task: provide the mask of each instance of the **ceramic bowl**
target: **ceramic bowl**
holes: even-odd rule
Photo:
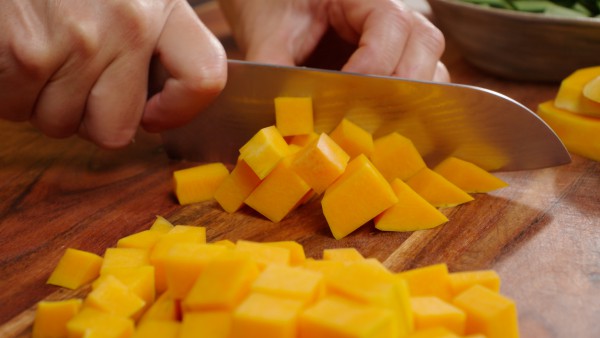
[[[432,10],[433,20],[444,33],[448,39],[452,39],[466,60],[478,68],[496,76],[513,80],[558,82],[578,68],[600,65],[600,18],[571,18],[529,13],[486,7],[454,0],[427,0]]]

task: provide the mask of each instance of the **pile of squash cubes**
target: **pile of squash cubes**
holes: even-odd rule
[[[499,293],[501,278],[492,270],[450,272],[444,263],[398,272],[389,271],[379,260],[364,257],[354,248],[325,249],[319,258],[306,258],[303,246],[294,241],[264,242],[220,240],[208,243],[205,227],[172,224],[160,216],[148,229],[122,238],[102,256],[72,248],[67,249],[49,279],[48,284],[74,289],[92,285],[86,298],[39,302],[32,331],[34,338],[193,338],[349,338],[518,337],[517,309],[513,301]],[[315,134],[312,129],[312,106],[310,98],[276,98],[277,124],[260,130],[240,150],[239,160],[231,172],[221,163],[211,163],[174,172],[175,192],[182,205],[215,199],[229,213],[246,205],[276,223],[303,203],[320,199],[324,215],[335,238],[343,238],[371,220],[379,230],[410,231],[435,227],[448,220],[437,208],[457,205],[474,199],[469,193],[490,191],[505,186],[504,182],[472,164],[451,157],[434,169],[428,168],[410,140],[395,132],[374,140],[372,136],[350,121],[344,120],[330,133]]]
[[[492,269],[449,273],[446,264],[436,264],[397,273],[390,271],[376,259],[366,258],[353,248],[325,249],[319,259],[305,257],[303,246],[294,241],[264,242],[222,240],[206,243],[206,228],[196,226],[174,225],[159,216],[150,228],[120,239],[115,247],[108,248],[102,256],[71,248],[67,249],[47,282],[72,289],[91,284],[91,290],[84,299],[72,299],[38,302],[33,329],[33,338],[67,337],[72,338],[186,338],[199,337],[222,338],[307,338],[370,337],[377,338],[487,337],[518,338],[517,310],[513,301],[499,293],[500,278]]]
[[[370,133],[347,119],[341,120],[338,126],[329,133],[315,133],[313,125],[312,99],[308,97],[279,97],[274,100],[276,124],[259,130],[249,141],[240,148],[238,161],[231,173],[223,163],[209,163],[174,172],[175,193],[181,205],[215,199],[225,211],[233,213],[246,204],[273,222],[278,222],[295,209],[308,201],[320,199],[324,216],[336,240],[345,237],[364,224],[373,221],[377,229],[388,231],[412,231],[432,228],[449,221],[438,208],[455,206],[474,200],[470,194],[487,192],[507,186],[505,182],[474,164],[455,157],[449,157],[432,169],[428,167],[411,140],[395,132],[374,139]]]
[[[600,66],[577,69],[562,81],[555,98],[541,103],[538,107],[537,113],[556,133],[569,151],[573,153],[600,162]]]

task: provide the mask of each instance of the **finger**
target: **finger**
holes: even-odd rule
[[[161,63],[170,75],[161,91],[151,97],[146,106],[143,115],[142,124],[144,128],[150,131],[159,131],[178,126],[189,121],[218,95],[225,85],[226,77],[226,56],[223,48],[219,42],[199,20],[191,8],[184,3],[173,7],[166,21],[157,43],[156,50]]]
[[[433,81],[438,82],[451,82],[451,77],[448,70],[444,64],[440,61],[438,61],[437,64],[435,73],[433,79]]]
[[[405,45],[408,40],[408,33],[412,24],[412,18],[407,9],[402,7],[398,3],[390,1],[381,6],[373,7],[369,2],[359,1],[348,1],[345,8],[340,9],[346,13],[346,19],[351,28],[360,34],[358,47],[341,70],[347,71],[383,75],[391,75],[395,70]],[[333,24],[338,25],[338,29],[342,29],[339,22]],[[354,9],[349,9],[351,4]]]
[[[401,77],[423,80],[432,80],[438,70],[438,62],[444,50],[445,41],[442,33],[429,21],[419,13],[414,12],[414,16],[413,25],[410,30],[410,34],[397,67],[393,75]]]
[[[47,83],[39,94],[34,111],[31,117],[31,123],[47,135],[53,137],[67,137],[73,135],[78,131],[86,104],[88,94],[100,75],[101,71],[107,65],[89,63],[78,57],[74,57],[61,67]]]
[[[118,57],[106,67],[89,93],[83,118],[80,126],[79,135],[103,147],[110,148],[118,148],[129,144],[133,139],[141,118],[146,97],[149,59],[143,51],[132,52]]]

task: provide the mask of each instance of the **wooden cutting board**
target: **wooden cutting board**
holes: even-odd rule
[[[443,211],[451,219],[447,224],[431,230],[409,233],[379,232],[369,223],[343,240],[333,240],[316,201],[302,207],[276,225],[247,208],[233,214],[224,213],[214,201],[182,207],[177,204],[172,191],[171,174],[173,170],[193,165],[195,163],[172,162],[164,155],[159,137],[141,132],[131,146],[119,151],[105,151],[77,138],[50,140],[27,125],[0,121],[0,291],[0,337],[29,337],[36,303],[43,299],[60,299],[85,295],[87,289],[67,291],[44,283],[66,247],[73,247],[101,254],[121,237],[148,228],[157,215],[162,215],[174,223],[206,226],[209,240],[225,239],[243,239],[259,241],[295,240],[304,245],[308,256],[318,258],[324,248],[355,246],[364,256],[379,258],[393,272],[440,262],[447,263],[451,271],[492,268],[498,271],[502,279],[502,293],[515,300],[518,308],[520,329],[522,337],[600,337],[600,294],[600,164],[574,155],[572,164],[553,168],[529,171],[498,173],[511,186],[493,193],[476,195],[473,202]],[[455,82],[482,86],[508,95],[532,109],[555,94],[556,84],[517,83],[492,78],[470,67],[448,41],[444,60]],[[213,27],[224,27],[218,19]]]

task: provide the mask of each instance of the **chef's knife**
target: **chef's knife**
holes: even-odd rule
[[[315,131],[328,133],[345,117],[377,137],[393,132],[397,132],[411,139],[429,165],[433,165],[445,157],[451,155],[474,163],[489,171],[501,171],[533,169],[560,165],[570,162],[569,154],[555,133],[534,113],[513,99],[486,89],[465,85],[416,81],[390,77],[355,74],[336,71],[270,65],[230,60],[228,64],[228,77],[226,86],[218,98],[189,124],[163,133],[165,148],[170,157],[194,161],[235,163],[239,148],[261,128],[274,124],[274,98],[284,96],[312,97],[313,102]]]

